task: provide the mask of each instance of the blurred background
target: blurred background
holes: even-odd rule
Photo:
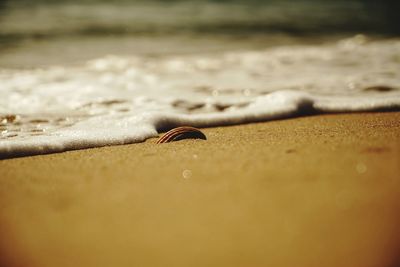
[[[0,67],[17,68],[72,64],[110,54],[154,56],[173,53],[203,53],[225,50],[264,48],[270,46],[303,43],[321,43],[348,37],[361,33],[371,38],[388,38],[400,36],[399,1],[393,0],[299,0],[295,1],[285,0],[149,0],[25,0],[0,0]]]

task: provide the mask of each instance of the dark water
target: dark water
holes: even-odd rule
[[[338,36],[342,38],[361,33],[371,36],[391,37],[400,35],[400,17],[397,13],[400,8],[399,1],[393,0],[378,1],[344,0],[333,1],[315,0],[227,0],[151,1],[139,0],[134,1],[122,0],[107,1],[103,0],[0,0],[0,66],[23,65],[26,60],[32,62],[58,58],[63,62],[82,57],[96,57],[102,54],[114,54],[120,51],[139,53],[159,54],[168,51],[195,51],[235,47],[255,48],[274,44],[279,45],[301,40],[316,40]],[[44,55],[42,59],[38,59],[39,55]]]
[[[367,33],[395,35],[400,33],[399,1],[392,0],[376,1],[359,1],[355,0],[339,1],[308,0],[288,1],[267,0],[217,1],[133,1],[121,0],[117,1],[93,0],[68,1],[46,0],[35,1],[21,0],[3,1],[1,3],[1,20],[0,37],[3,42],[11,40],[16,41],[28,38],[53,38],[69,36],[110,35],[165,34],[185,33],[204,34],[224,34],[239,35],[282,33],[296,35],[316,35],[338,33]]]

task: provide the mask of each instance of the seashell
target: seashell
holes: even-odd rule
[[[184,126],[182,127],[178,127],[171,130],[166,133],[161,137],[158,139],[157,144],[165,143],[169,142],[182,140],[185,139],[201,139],[205,140],[207,139],[204,133],[202,133],[199,129],[192,127],[188,126]]]

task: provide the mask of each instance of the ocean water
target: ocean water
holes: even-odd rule
[[[381,6],[373,20],[368,15],[370,11],[361,1],[331,2],[323,1],[301,1],[296,5],[283,1],[85,1],[48,1],[28,2],[23,0],[2,3],[0,36],[0,158],[49,153],[100,146],[141,142],[171,128],[182,125],[205,127],[272,120],[318,113],[354,112],[380,110],[400,110],[400,40],[392,23],[395,19]]]

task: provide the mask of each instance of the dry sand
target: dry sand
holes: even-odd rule
[[[209,140],[187,140],[167,144],[155,145],[156,138],[140,144],[91,149],[48,155],[5,160],[0,161],[0,254],[1,266],[206,266],[286,266],[395,267],[400,265],[400,112],[358,114],[324,115],[237,126],[205,129]]]

